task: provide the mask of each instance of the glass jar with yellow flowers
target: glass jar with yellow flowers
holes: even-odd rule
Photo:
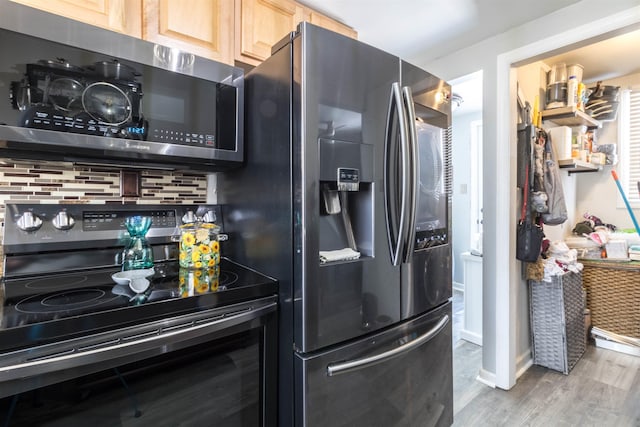
[[[217,267],[220,261],[220,247],[218,239],[218,235],[220,227],[211,223],[190,223],[180,226],[181,234],[179,244],[179,264],[181,268],[202,269]]]

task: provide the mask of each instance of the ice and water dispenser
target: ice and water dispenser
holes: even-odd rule
[[[319,139],[320,167],[320,187],[319,246],[321,263],[344,261],[373,256],[372,220],[373,216],[373,145],[328,139]]]

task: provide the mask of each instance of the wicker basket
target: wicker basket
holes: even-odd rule
[[[586,346],[585,339],[584,304],[581,275],[569,272],[561,276],[552,277],[552,282],[539,281],[529,281],[529,288],[532,338],[533,344],[533,363],[567,374],[572,369],[583,354]]]
[[[587,295],[587,306],[591,311],[592,325],[609,332],[640,339],[640,263],[636,262],[615,263],[607,262],[590,262],[584,261],[583,282]]]

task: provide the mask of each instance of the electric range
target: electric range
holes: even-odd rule
[[[224,224],[219,205],[48,205],[7,203],[3,244],[3,276],[0,282],[0,398],[55,384],[111,369],[122,369],[132,363],[163,357],[168,361],[176,357],[171,355],[197,348],[214,348],[220,340],[243,336],[251,342],[263,387],[272,387],[275,381],[271,374],[277,355],[277,281],[224,256]],[[154,263],[147,273],[148,287],[136,293],[128,284],[117,283],[112,276],[122,270],[123,251],[130,238],[124,224],[126,218],[136,215],[150,216],[153,220],[146,239],[152,251]],[[219,228],[221,258],[217,266],[200,270],[180,268],[178,260],[181,224],[213,222]],[[260,408],[275,393],[262,390]]]

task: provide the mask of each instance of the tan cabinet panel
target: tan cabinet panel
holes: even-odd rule
[[[357,39],[357,32],[352,28],[344,24],[315,11],[309,11],[307,20],[311,23],[327,29],[347,36],[352,38]]]
[[[29,6],[51,13],[63,16],[92,25],[104,28],[139,38],[141,37],[141,0],[13,0],[12,1]]]
[[[231,64],[233,63],[233,16],[234,4],[233,0],[143,0],[143,7],[144,17],[142,38],[152,42],[176,48],[204,57]]]
[[[270,56],[272,46],[296,28],[297,24],[304,19],[304,10],[302,6],[293,1],[287,0],[237,0],[236,5],[236,50],[235,59],[252,65],[256,65]]]

